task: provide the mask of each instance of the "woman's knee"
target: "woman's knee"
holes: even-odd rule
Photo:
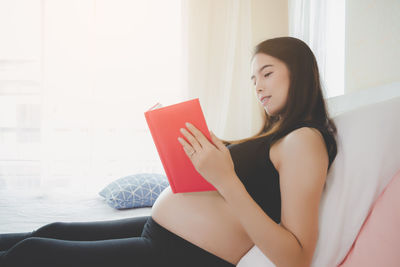
[[[59,222],[54,222],[43,226],[39,228],[33,232],[32,237],[46,237],[50,238],[52,237],[56,237],[58,233],[59,233],[65,228],[66,224],[67,223]]]

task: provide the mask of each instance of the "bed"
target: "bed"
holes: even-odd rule
[[[329,112],[339,128],[338,153],[328,177],[326,190],[321,201],[320,212],[320,233],[312,266],[338,266],[348,253],[368,214],[372,205],[389,182],[391,177],[400,169],[400,150],[396,150],[400,145],[400,123],[397,117],[400,112],[400,82],[376,88],[372,88],[327,100]],[[31,231],[47,223],[58,221],[85,221],[108,220],[138,216],[150,215],[151,208],[142,208],[122,210],[113,209],[95,192],[83,192],[72,190],[31,192],[27,191],[13,191],[0,189],[0,233]],[[269,267],[274,265],[254,246],[239,262],[238,267]],[[367,147],[367,153],[363,153]]]

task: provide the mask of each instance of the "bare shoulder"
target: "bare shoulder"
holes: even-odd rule
[[[301,127],[291,132],[277,141],[270,149],[270,157],[271,161],[276,169],[279,170],[280,163],[288,156],[303,155],[311,153],[315,155],[319,155],[327,161],[329,160],[325,143],[324,139],[320,131],[314,128],[310,127]]]

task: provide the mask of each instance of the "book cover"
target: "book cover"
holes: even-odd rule
[[[187,128],[184,123],[189,122],[202,132],[211,143],[211,138],[200,103],[198,98],[194,99],[163,107],[158,103],[154,106],[144,113],[146,121],[148,125],[154,142],[173,193],[195,192],[204,191],[215,191],[215,188],[199,174],[186,154],[182,146],[177,139],[179,137],[185,138],[180,131],[180,128]]]

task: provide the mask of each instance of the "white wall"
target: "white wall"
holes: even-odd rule
[[[251,4],[252,22],[252,34],[253,46],[266,39],[283,36],[287,36],[289,31],[288,6],[288,0],[252,0]]]
[[[346,55],[345,60],[345,93],[347,93],[394,82],[400,81],[400,0],[346,0],[346,30],[345,51]]]

